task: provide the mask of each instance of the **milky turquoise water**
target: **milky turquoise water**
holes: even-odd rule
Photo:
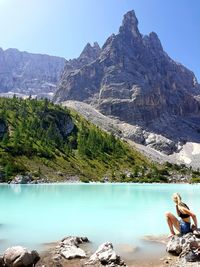
[[[171,198],[172,193],[178,192],[182,195],[183,199],[197,215],[200,220],[200,186],[196,185],[138,184],[48,184],[44,185],[0,185],[0,252],[9,246],[18,244],[26,246],[30,248],[38,248],[40,244],[59,240],[68,235],[75,235],[86,236],[97,245],[105,241],[110,241],[116,244],[130,244],[136,246],[141,244],[141,238],[146,235],[153,235],[168,234],[168,230],[164,216],[165,211],[169,210],[175,213],[175,208]]]

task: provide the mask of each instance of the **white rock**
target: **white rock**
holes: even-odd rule
[[[82,249],[75,246],[70,245],[72,246],[65,245],[67,246],[63,246],[65,247],[61,248],[60,253],[63,257],[67,259],[80,258],[85,258],[86,256],[86,254]]]

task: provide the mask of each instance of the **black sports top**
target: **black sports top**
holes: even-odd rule
[[[180,218],[189,218],[190,216],[190,215],[182,213],[179,209],[177,204],[176,207],[177,213]],[[189,208],[185,203],[181,203],[183,204],[185,208],[189,209]]]

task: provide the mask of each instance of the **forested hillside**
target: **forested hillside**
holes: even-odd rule
[[[147,159],[114,136],[102,131],[97,127],[87,121],[77,113],[69,109],[65,109],[46,100],[27,99],[23,100],[15,97],[12,99],[0,98],[0,175],[1,181],[9,181],[15,174],[24,174],[29,173],[36,179],[44,177],[51,181],[64,180],[78,178],[84,181],[105,181],[167,181],[164,175],[163,169],[149,162]]]

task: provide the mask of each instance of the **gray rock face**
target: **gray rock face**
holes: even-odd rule
[[[4,51],[0,48],[0,93],[12,91],[12,92],[17,93],[28,95],[44,95],[55,91],[57,83],[64,68],[66,61],[64,58],[57,57],[45,55],[26,53],[28,52],[21,52],[16,49],[8,49]]]
[[[67,100],[76,100],[91,104],[105,115],[115,117],[130,124],[139,126],[144,130],[148,132],[163,136],[168,139],[167,146],[163,148],[167,153],[171,153],[176,150],[176,145],[173,146],[174,142],[185,142],[187,141],[200,142],[200,87],[194,74],[184,66],[172,60],[164,51],[156,33],[152,32],[147,36],[143,36],[138,29],[138,22],[134,12],[130,11],[125,15],[118,34],[110,36],[105,43],[100,51],[96,54],[97,58],[73,72],[64,72],[54,99],[57,103]]]

